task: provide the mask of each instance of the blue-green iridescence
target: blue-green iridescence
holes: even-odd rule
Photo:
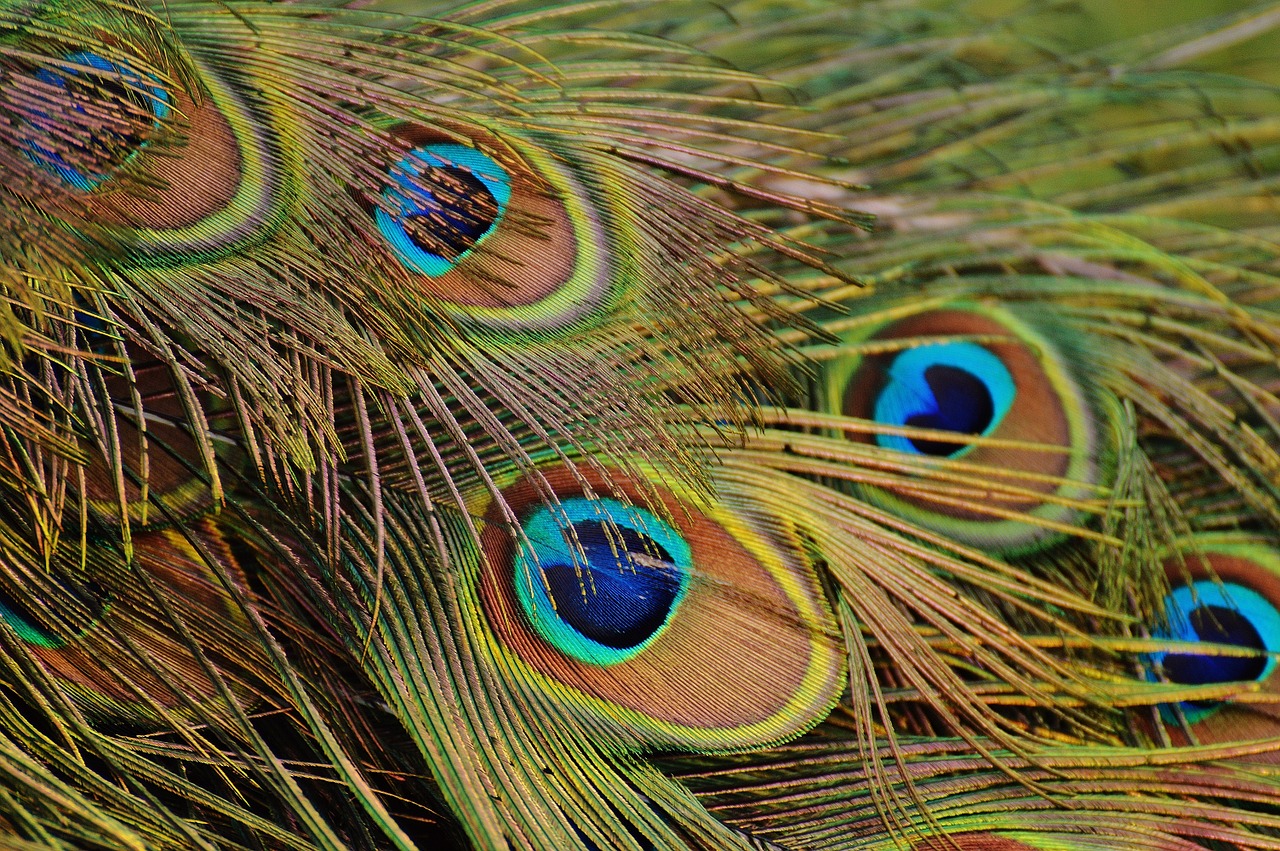
[[[46,145],[32,139],[26,143],[28,157],[41,168],[58,177],[69,187],[84,192],[91,191],[111,176],[110,171],[88,173],[68,163],[57,148],[68,143],[89,152],[92,158],[119,166],[145,147],[144,135],[94,126],[99,123],[82,105],[75,105],[69,114],[57,115],[41,112],[29,120],[37,137],[42,134],[49,138]],[[80,83],[81,88],[92,85],[91,94],[105,112],[120,112],[120,104],[131,103],[151,112],[155,128],[170,115],[171,96],[149,74],[147,79],[127,66],[115,63],[93,52],[74,52],[63,57],[64,62],[91,68],[102,73],[101,77],[74,68],[42,69],[35,74],[36,78],[47,84],[68,90]]]
[[[433,277],[444,275],[495,230],[505,213],[512,191],[510,178],[506,171],[485,153],[463,145],[438,143],[415,148],[390,170],[391,185],[381,193],[385,205],[375,210],[375,223],[399,260],[412,270]]]
[[[1242,585],[1201,580],[1174,590],[1165,599],[1165,607],[1173,614],[1169,628],[1157,633],[1157,637],[1181,641],[1234,645],[1272,653],[1280,652],[1280,611],[1262,595]],[[1241,657],[1163,651],[1152,655],[1152,662],[1159,663],[1168,681],[1187,685],[1203,685],[1244,681],[1261,681],[1271,674],[1276,664],[1274,659],[1261,656]],[[1198,721],[1215,711],[1220,705],[1215,701],[1186,701],[1181,704],[1184,716],[1191,722]]]
[[[0,616],[22,641],[30,645],[47,649],[55,649],[63,647],[68,640],[42,627],[25,605],[0,592]]]
[[[887,382],[875,400],[874,417],[877,422],[888,425],[945,430],[961,434],[985,436],[994,431],[1012,406],[1016,395],[1016,387],[1008,370],[995,354],[974,343],[958,342],[909,349],[896,356],[888,370]],[[958,457],[971,448],[960,442],[882,434],[876,437],[879,445],[908,453]]]
[[[514,580],[518,599],[531,625],[547,642],[574,659],[596,665],[612,665],[632,658],[649,646],[666,628],[686,594],[693,565],[690,546],[676,529],[650,512],[610,499],[572,498],[554,507],[541,506],[521,524],[528,543],[522,546],[514,562]]]

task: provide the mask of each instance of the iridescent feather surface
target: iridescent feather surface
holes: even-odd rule
[[[572,2],[389,0],[0,0],[0,847],[19,849],[893,849],[897,850],[1280,849],[1280,362],[1279,97],[1268,61],[1280,14],[1274,3],[1173,4],[1140,20],[1122,4],[884,1]]]

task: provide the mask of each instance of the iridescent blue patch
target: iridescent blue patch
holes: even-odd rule
[[[887,381],[875,400],[874,415],[875,421],[886,425],[935,429],[967,435],[986,436],[995,430],[1013,405],[1017,390],[1009,371],[995,354],[974,343],[958,342],[912,348],[897,355],[887,371]],[[962,441],[905,437],[900,435],[882,434],[877,436],[878,445],[908,453],[958,457],[971,448]]]
[[[50,141],[44,143],[31,139],[26,142],[27,156],[42,169],[57,176],[67,185],[80,191],[91,191],[111,176],[109,171],[88,173],[70,164],[57,148],[53,140],[85,150],[114,151],[114,159],[121,163],[133,156],[146,144],[144,139],[108,129],[93,129],[94,119],[81,104],[73,109],[82,120],[68,126],[64,117],[41,111],[28,120],[31,126]],[[74,52],[63,57],[63,61],[71,65],[86,66],[102,73],[102,77],[76,68],[64,67],[56,69],[44,68],[36,72],[35,77],[44,83],[66,90],[77,82],[86,83],[93,77],[93,83],[100,91],[103,109],[111,109],[112,101],[141,103],[150,111],[156,127],[171,114],[171,98],[154,77],[145,77],[128,67],[91,52]]]
[[[540,507],[521,526],[528,543],[522,546],[513,566],[516,593],[526,616],[540,636],[567,655],[590,664],[611,665],[633,657],[654,641],[670,621],[686,593],[692,568],[691,548],[678,531],[652,513],[611,499],[573,498],[552,507]]]
[[[415,148],[390,169],[391,185],[382,192],[384,204],[375,210],[375,223],[399,260],[412,270],[434,277],[446,274],[493,232],[501,221],[511,197],[512,188],[508,173],[490,157],[476,149],[462,145],[438,143]]]
[[[1240,646],[1271,653],[1280,652],[1280,612],[1265,597],[1242,585],[1201,580],[1174,590],[1165,599],[1165,607],[1171,614],[1169,628],[1155,633],[1156,637],[1186,642],[1200,642]],[[1275,659],[1262,656],[1239,657],[1163,651],[1151,654],[1151,664],[1159,664],[1167,680],[1186,685],[1205,685],[1244,681],[1261,681],[1270,675],[1277,665]],[[1190,723],[1200,720],[1218,709],[1220,704],[1215,701],[1186,701],[1179,705]]]

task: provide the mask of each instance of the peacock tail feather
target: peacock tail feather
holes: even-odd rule
[[[902,2],[403,0],[0,0],[0,803],[4,848],[908,849],[1237,851],[1280,847],[1276,655],[1280,653],[1280,252],[1277,245],[1274,3],[1173,3],[1152,21],[1098,4]]]

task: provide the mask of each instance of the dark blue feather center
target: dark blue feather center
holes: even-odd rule
[[[600,522],[586,521],[573,524],[572,528],[587,564],[576,565],[562,557],[543,563],[543,572],[550,596],[561,619],[584,636],[605,646],[622,649],[638,646],[650,637],[665,623],[680,590],[679,571],[670,554],[649,536],[635,530]]]
[[[1228,682],[1255,680],[1262,676],[1266,668],[1266,657],[1235,657],[1177,653],[1171,653],[1163,659],[1164,672],[1171,681],[1188,685],[1203,685]],[[1187,616],[1188,622],[1201,642],[1232,645],[1264,651],[1267,647],[1258,631],[1245,615],[1236,610],[1219,606],[1210,605],[1197,607]]]
[[[1164,599],[1170,614],[1168,626],[1154,631],[1155,637],[1186,643],[1186,648],[1152,654],[1152,662],[1158,665],[1163,679],[1188,686],[1209,685],[1234,682],[1263,681],[1272,676],[1275,668],[1274,654],[1280,652],[1280,612],[1267,596],[1236,582],[1203,579],[1174,589]],[[1178,705],[1187,722],[1195,723],[1215,712],[1222,704],[1220,700],[1184,700]],[[1203,643],[1235,646],[1265,653],[1257,656],[1232,656],[1196,651],[1195,645]],[[1148,676],[1157,679],[1154,670]]]
[[[925,345],[905,350],[893,358],[884,375],[884,381],[875,398],[874,419],[884,425],[937,430],[968,436],[989,436],[1013,407],[1017,389],[1011,375],[997,354],[974,343],[957,342]],[[942,437],[908,437],[904,435],[886,433],[876,436],[879,445],[905,452],[935,456],[958,456],[972,448],[969,440],[948,440]]]
[[[498,217],[499,205],[491,192],[470,172],[460,168],[446,167],[427,170],[415,180],[422,194],[415,199],[415,208],[401,219],[411,242],[422,250],[453,261],[472,248],[492,228]]]
[[[505,169],[492,158],[475,148],[454,144],[436,143],[414,149],[389,170],[390,185],[382,192],[383,204],[374,211],[376,225],[397,257],[411,270],[434,277],[446,274],[497,229],[512,195],[511,180]]]
[[[94,73],[71,68],[41,69],[34,74],[35,78],[67,93],[47,109],[34,111],[28,119],[30,130],[26,148],[32,161],[73,188],[83,191],[90,191],[141,150],[152,132],[170,113],[170,95],[151,78],[145,78],[131,69],[90,52],[80,52],[63,57],[65,62],[91,67]]]
[[[994,405],[990,391],[979,377],[961,368],[944,365],[933,365],[925,370],[924,377],[932,393],[934,404],[931,408],[908,416],[904,425],[915,427],[936,429],[971,435],[982,434],[990,425],[994,415]],[[911,444],[924,454],[943,456],[953,454],[960,446],[953,442],[920,438],[910,438]]]

